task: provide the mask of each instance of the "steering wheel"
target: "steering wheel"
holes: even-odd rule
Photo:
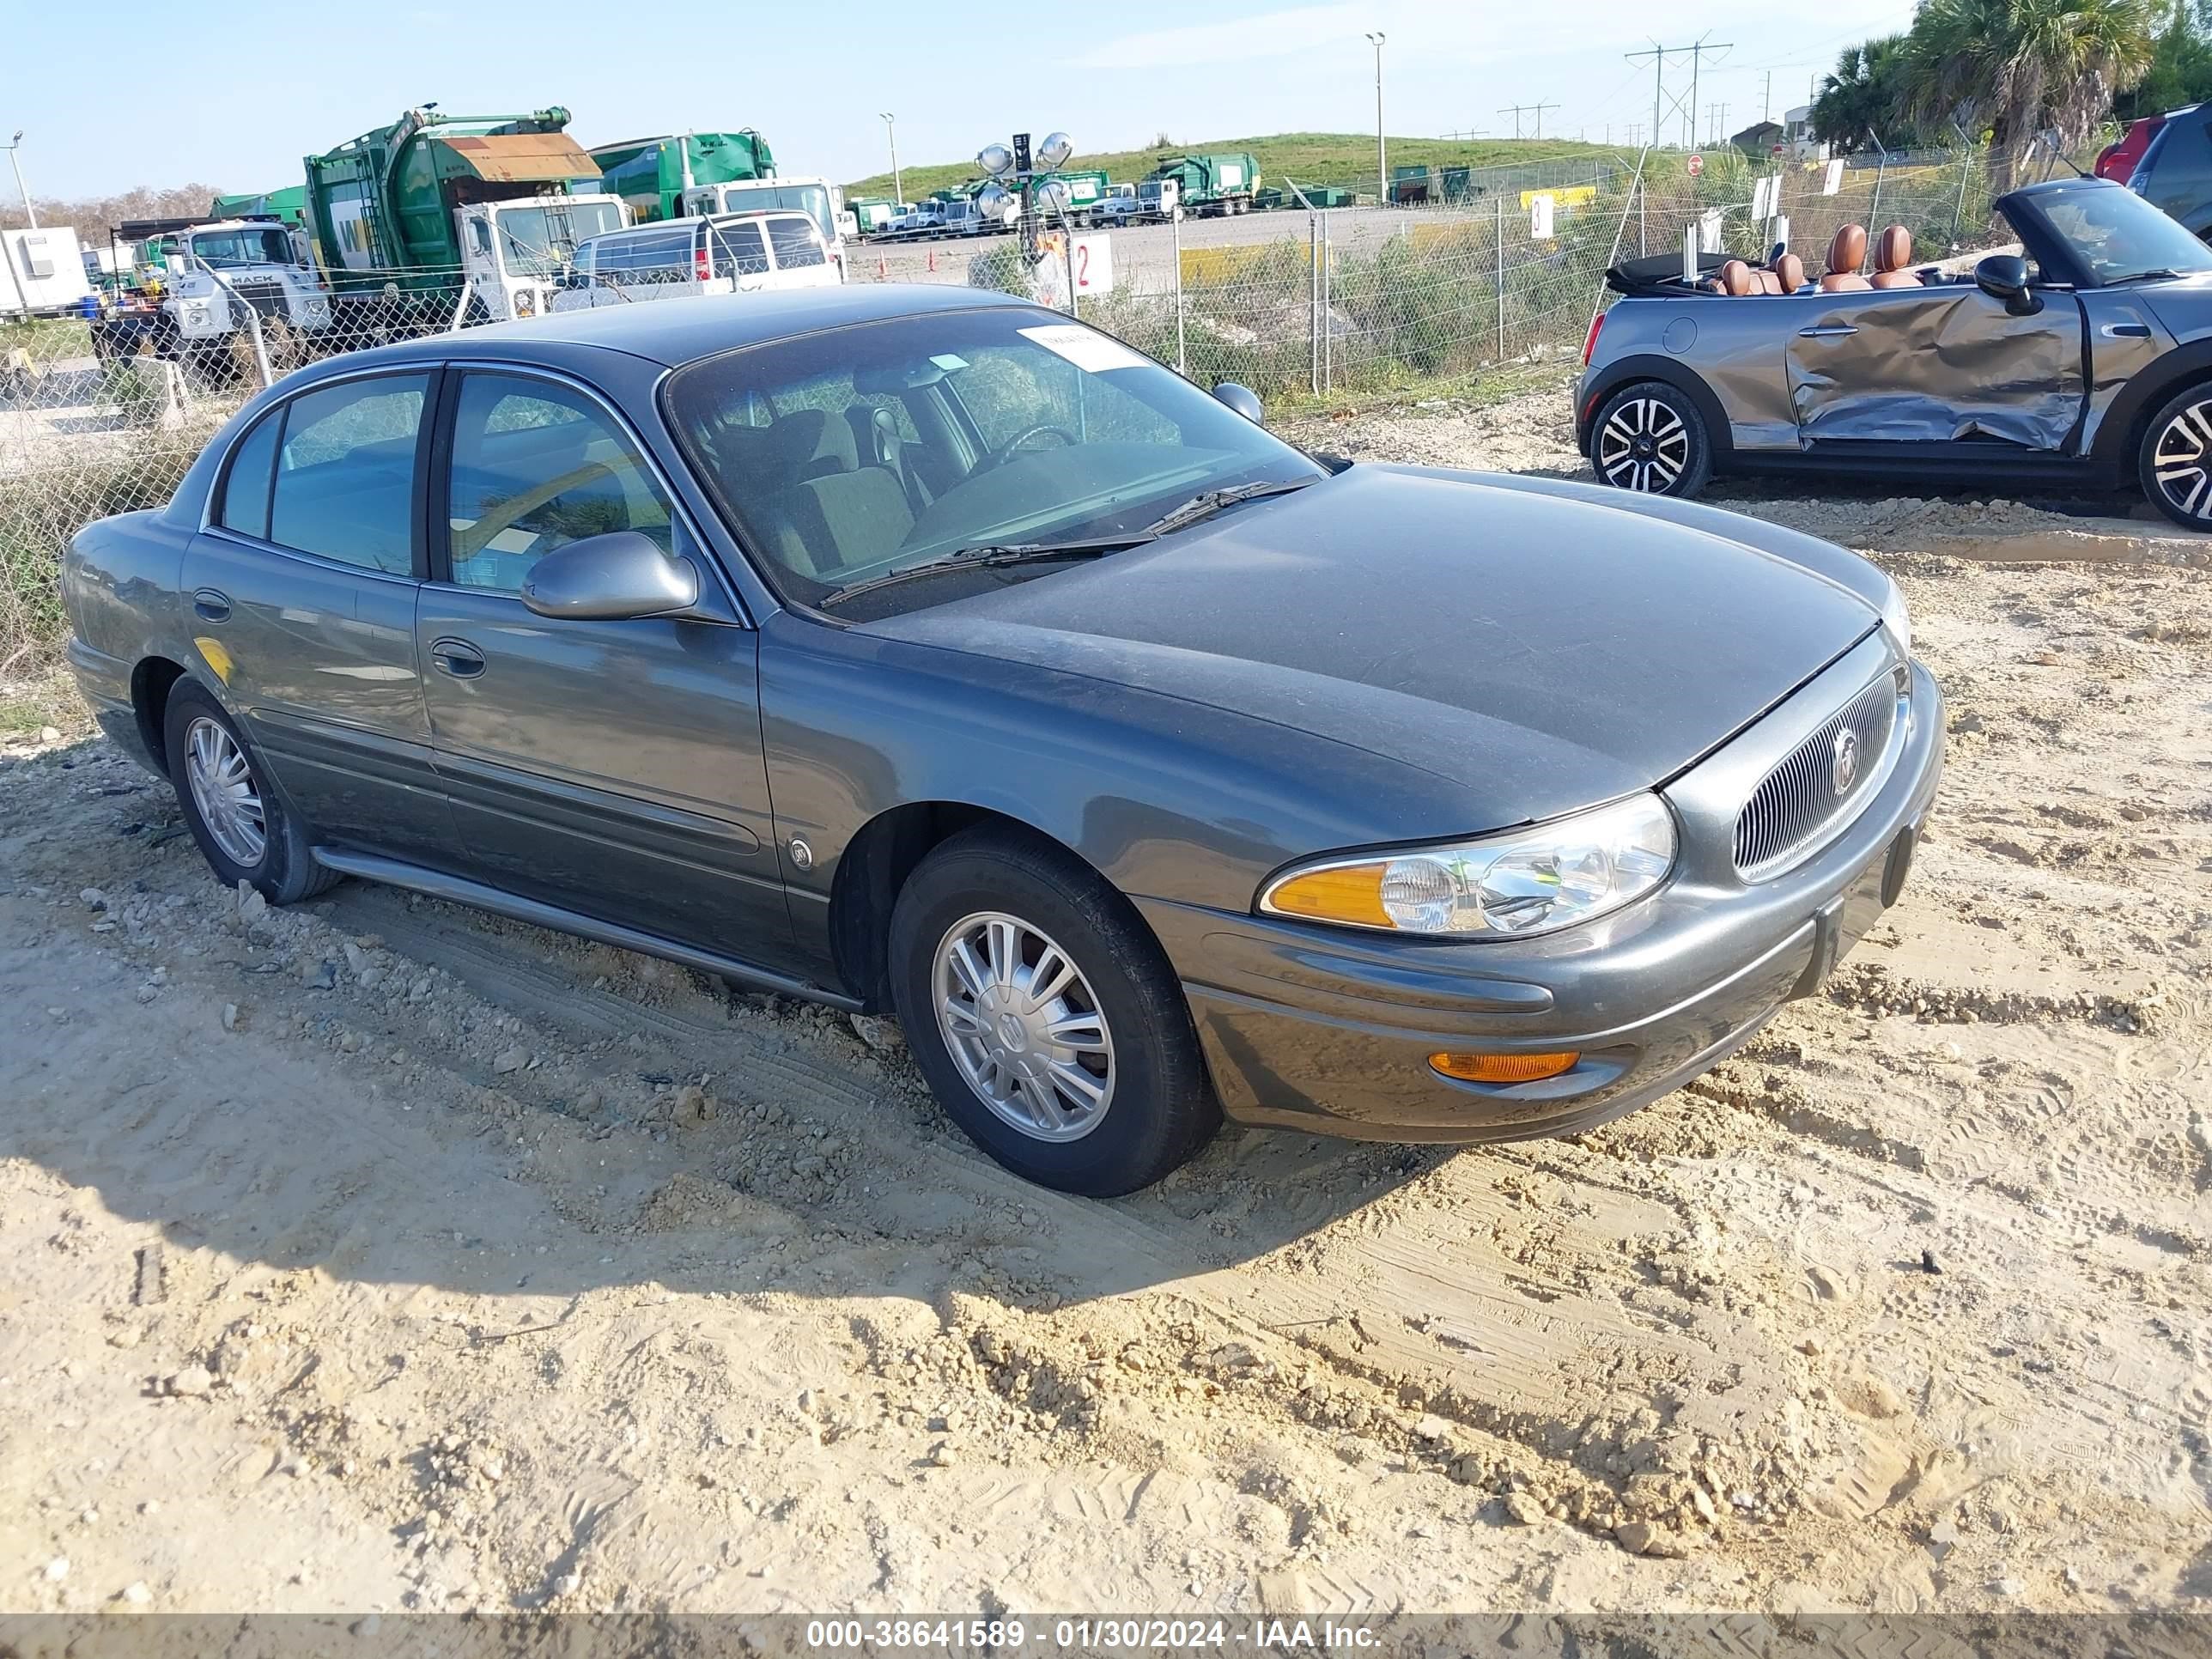
[[[1048,436],[1056,439],[1060,447],[1076,447],[1080,441],[1072,433],[1061,427],[1048,423],[1037,423],[1026,428],[989,453],[981,470],[991,470],[1004,465],[1026,443],[1035,438]]]

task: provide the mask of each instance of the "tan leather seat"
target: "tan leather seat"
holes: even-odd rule
[[[1867,236],[1863,227],[1854,223],[1840,227],[1832,240],[1826,257],[1826,274],[1821,277],[1818,285],[1821,292],[1863,291],[1874,285],[1857,272],[1866,255]]]
[[[1778,291],[1784,295],[1793,295],[1803,289],[1807,283],[1803,263],[1798,256],[1785,252],[1774,260],[1771,269],[1778,283]]]
[[[1759,285],[1754,274],[1747,263],[1740,259],[1730,259],[1721,267],[1717,277],[1723,293],[1734,296],[1746,296],[1759,291]]]
[[[1912,242],[1910,232],[1902,225],[1892,224],[1881,232],[1876,244],[1875,257],[1875,273],[1870,279],[1870,286],[1877,289],[1923,286],[1918,276],[1906,268],[1911,261]]]

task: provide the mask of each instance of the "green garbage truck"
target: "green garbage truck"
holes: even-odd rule
[[[1168,203],[1179,202],[1186,216],[1229,216],[1249,211],[1261,177],[1255,157],[1249,152],[1189,153],[1164,159],[1155,166],[1148,181],[1172,182],[1176,188]],[[1144,216],[1166,216],[1165,211],[1157,209]],[[1147,195],[1140,185],[1139,197]]]
[[[331,288],[349,309],[375,308],[378,328],[408,329],[544,315],[571,263],[577,243],[629,222],[622,198],[602,190],[600,167],[565,133],[570,113],[557,106],[522,115],[454,116],[428,105],[405,112],[395,123],[305,160],[307,220]]]
[[[621,197],[640,223],[685,216],[684,193],[699,186],[772,178],[775,172],[773,153],[766,141],[755,129],[744,128],[734,132],[696,132],[628,140],[591,147],[587,153],[601,171],[603,190]]]

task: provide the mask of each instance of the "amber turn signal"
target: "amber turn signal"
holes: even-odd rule
[[[1510,1054],[1437,1053],[1429,1056],[1429,1063],[1439,1074],[1456,1079],[1495,1084],[1514,1084],[1541,1080],[1563,1074],[1579,1062],[1579,1050],[1551,1053]]]

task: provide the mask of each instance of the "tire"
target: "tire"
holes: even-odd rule
[[[2173,521],[2193,531],[2212,531],[2212,382],[2184,389],[2159,409],[2146,425],[2137,454],[2137,477],[2147,501]]]
[[[209,691],[191,678],[178,679],[167,699],[164,725],[165,750],[173,786],[194,840],[215,874],[229,888],[246,881],[273,904],[292,904],[325,890],[339,878],[314,861],[306,831],[272,786],[264,762]],[[226,772],[239,778],[255,806],[244,806],[236,790],[195,787],[195,769],[205,775],[207,761],[233,758],[240,772]],[[240,803],[227,811],[210,804],[210,796]]]
[[[1698,494],[1711,477],[1711,445],[1706,425],[1692,398],[1677,388],[1660,381],[1644,381],[1625,386],[1607,398],[1591,426],[1590,458],[1598,482],[1632,492],[1686,498]]]
[[[930,853],[904,884],[892,917],[890,944],[894,997],[913,1056],[948,1115],[986,1152],[1015,1175],[1063,1192],[1099,1198],[1128,1193],[1154,1182],[1186,1161],[1216,1132],[1220,1120],[1188,1006],[1165,955],[1121,894],[1065,852],[1026,835],[987,826],[957,835]],[[1029,1010],[1025,992],[1053,952],[1072,968],[1072,977],[1041,1009]],[[968,971],[958,966],[955,944],[969,945]],[[964,1022],[940,1012],[950,1002],[963,1010]],[[1048,1025],[1072,1041],[1052,1044]],[[956,1058],[955,1030],[968,1033]],[[1051,1080],[1080,1073],[1073,1085]]]

